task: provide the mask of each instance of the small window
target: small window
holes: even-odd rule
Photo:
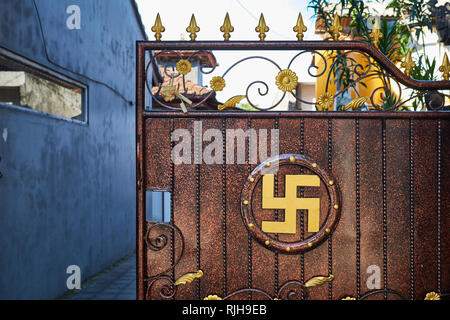
[[[153,222],[162,222],[166,223],[170,222],[171,216],[171,194],[172,193],[168,192],[146,191],[146,220]]]
[[[45,69],[40,66],[33,66],[24,62],[23,58],[15,59],[0,53],[0,103],[7,104],[55,115],[61,117],[82,121],[86,121],[85,117],[84,98],[84,87],[71,80],[52,71]]]

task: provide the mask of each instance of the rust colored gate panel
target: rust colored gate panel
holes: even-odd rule
[[[248,287],[259,288],[274,296],[275,296],[279,286],[280,281],[279,276],[279,271],[282,264],[281,259],[284,259],[280,255],[271,251],[267,250],[249,236],[248,237],[248,243],[247,247],[252,259],[250,260],[251,266],[248,273]],[[249,119],[247,122],[247,126],[256,130],[263,129],[268,129],[268,131],[279,126],[278,119]],[[266,297],[254,293],[253,295],[241,296],[243,298],[262,299]],[[255,168],[257,164],[250,164],[248,170],[244,175],[246,178]],[[270,211],[268,219],[272,219],[278,214],[277,210]],[[258,212],[262,212],[262,208],[259,204],[253,209]],[[276,181],[278,194],[280,193],[280,183]],[[270,145],[270,138],[268,134],[267,141],[269,147]],[[243,231],[247,234],[247,229]],[[243,225],[241,218],[240,224]],[[280,150],[282,150],[282,146],[280,146]],[[240,187],[242,189],[243,182]],[[286,262],[286,267],[289,267]],[[240,189],[238,193],[240,194]]]
[[[388,226],[386,232],[387,244],[386,253],[389,258],[387,260],[387,280],[389,287],[394,288],[406,298],[410,298],[411,275],[410,260],[410,222],[411,210],[410,195],[411,193],[409,180],[410,172],[410,129],[409,120],[403,120],[394,119],[386,122],[386,141],[388,141],[386,148],[386,182],[386,190],[387,212],[386,225]],[[398,137],[407,137],[403,140],[399,139]],[[407,177],[400,180],[399,177]]]
[[[189,115],[166,112],[144,113],[144,181],[146,190],[166,190],[172,192],[172,206],[171,223],[164,227],[152,222],[143,223],[145,239],[139,254],[146,261],[143,277],[145,299],[202,299],[210,295],[240,299],[294,298],[301,299],[341,299],[347,296],[359,298],[371,290],[367,285],[374,266],[381,271],[380,294],[370,297],[378,299],[398,297],[392,291],[408,299],[423,299],[427,292],[448,292],[450,284],[449,271],[450,222],[448,213],[450,206],[450,133],[448,113],[407,114],[389,113],[378,114],[306,113],[232,113],[201,112]],[[340,218],[336,228],[325,241],[310,250],[296,254],[274,251],[254,239],[250,234],[241,216],[241,192],[246,181],[259,164],[250,163],[248,153],[244,164],[212,164],[198,163],[175,165],[169,160],[174,143],[170,138],[173,131],[180,128],[189,130],[194,138],[194,121],[201,121],[203,134],[207,129],[217,129],[225,143],[227,129],[279,129],[280,154],[304,155],[314,160],[317,166],[331,172],[340,193]],[[256,221],[283,219],[285,210],[263,209],[259,200],[261,189],[261,184],[255,186],[252,206]],[[275,177],[274,197],[285,196],[285,174],[312,174],[311,170],[303,167],[281,166]],[[322,186],[319,191],[306,187],[297,188],[297,197],[321,196],[320,217],[322,224],[331,204],[325,196],[327,188]],[[289,242],[307,238],[311,235],[307,230],[308,216],[302,209],[297,220],[296,235],[279,234],[277,240]],[[334,280],[318,288],[305,288],[299,285],[316,276],[325,276],[334,275]],[[192,278],[184,285],[176,285],[176,280],[190,272]],[[236,145],[223,143],[222,159],[226,160],[226,151]],[[204,148],[210,142],[202,142]]]
[[[303,152],[317,161],[320,166],[327,168],[331,168],[331,158],[328,157],[329,145],[331,148],[331,137],[329,127],[331,128],[331,120],[325,118],[319,119],[303,118],[301,120],[303,124]],[[304,253],[303,267],[304,271],[304,275],[302,280],[306,280],[318,275],[326,275],[331,273],[331,257],[329,253],[331,242],[328,241],[311,251]],[[324,285],[316,288],[309,293],[309,299],[328,299],[330,291],[328,285]],[[288,139],[287,133],[281,132],[279,136],[286,135],[286,139]],[[325,206],[325,203],[320,204]]]
[[[225,279],[224,274],[223,247],[222,249],[223,239],[223,228],[225,224],[223,222],[224,210],[223,206],[224,194],[223,189],[224,185],[222,165],[218,164],[200,165],[200,191],[199,195],[200,203],[200,244],[201,248],[200,265],[200,270],[208,270],[200,280],[200,298],[205,297],[212,292],[216,292],[217,288],[222,288]],[[202,122],[202,130],[204,134],[207,129],[218,129],[222,134],[222,119],[209,119]],[[203,146],[207,146],[208,142],[203,142]],[[223,294],[219,291],[218,293]]]
[[[386,153],[382,151],[386,144],[386,134],[385,123],[381,120],[374,121],[365,119],[356,120],[355,127],[356,142],[358,145],[356,154],[355,173],[357,172],[355,187],[356,192],[355,197],[356,208],[355,213],[355,224],[356,235],[358,239],[356,246],[358,247],[357,257],[359,256],[358,272],[359,276],[357,287],[357,296],[367,290],[366,280],[368,275],[367,270],[371,265],[375,265],[379,266],[383,275],[386,268],[383,258],[386,254],[387,244],[383,241],[387,229],[387,193],[382,192],[386,185],[386,175],[385,171],[386,165]],[[382,277],[381,282],[381,288],[385,288],[386,281],[386,277]],[[369,232],[376,229],[379,232]]]
[[[356,287],[355,275],[356,273],[356,227],[355,223],[356,201],[356,185],[355,172],[356,156],[355,121],[350,119],[332,119],[330,131],[332,129],[331,140],[331,169],[339,185],[342,199],[341,216],[338,228],[331,236],[329,241],[331,244],[329,249],[332,260],[330,272],[335,278],[332,283],[332,299],[336,299],[345,295],[354,295]],[[347,226],[342,229],[342,225]]]
[[[200,250],[198,241],[199,231],[199,225],[198,221],[199,215],[198,192],[199,188],[197,185],[198,177],[197,166],[193,164],[184,164],[180,165],[174,165],[173,184],[172,189],[173,207],[172,211],[173,219],[173,223],[178,226],[184,236],[185,244],[185,251],[180,261],[175,267],[175,280],[187,272],[196,272],[199,268],[199,262]],[[198,299],[198,291],[197,282],[193,285],[180,287],[175,296],[176,299]],[[173,129],[183,128],[189,130],[192,135],[194,130],[193,125],[193,119],[173,119]]]
[[[414,171],[413,176],[414,194],[414,214],[413,218],[414,232],[414,236],[413,240],[414,246],[414,286],[413,291],[415,299],[418,299],[436,288],[437,284],[437,201],[437,120],[424,120],[422,121],[413,121],[411,130],[413,130],[413,151]]]

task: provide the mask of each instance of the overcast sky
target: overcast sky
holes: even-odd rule
[[[141,16],[150,40],[154,40],[154,34],[151,30],[159,11],[165,29],[162,40],[171,40],[190,39],[186,29],[189,24],[191,16],[194,13],[200,30],[196,40],[223,40],[223,33],[219,30],[228,11],[234,31],[231,35],[231,40],[259,40],[258,34],[255,30],[261,13],[263,13],[267,24],[270,29],[265,40],[297,40],[296,34],[292,29],[296,23],[299,11],[301,11],[305,24],[308,28],[303,40],[315,40],[321,38],[314,34],[314,21],[311,17],[313,13],[312,9],[307,9],[308,1],[294,0],[198,0],[163,0],[158,2],[149,0],[137,0]],[[269,94],[265,97],[260,97],[256,95],[253,102],[261,106],[272,103],[280,98],[280,91],[276,89],[274,78],[279,71],[269,62],[260,59],[247,61],[235,67],[226,75],[225,79],[227,84],[225,89],[217,95],[219,101],[223,102],[232,96],[245,93],[247,85],[256,80],[265,81],[269,86]],[[214,52],[220,66],[210,75],[205,75],[203,85],[209,86],[209,81],[212,76],[222,75],[225,70],[238,60],[250,55],[263,55],[273,60],[283,69],[287,68],[289,61],[297,52],[220,52]],[[299,81],[312,81],[306,70],[311,61],[311,54],[306,54],[296,60],[292,67],[299,77]]]

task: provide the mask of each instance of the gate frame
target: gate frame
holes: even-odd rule
[[[407,111],[387,112],[358,112],[316,111],[309,112],[301,111],[265,111],[261,112],[211,111],[190,111],[186,113],[179,111],[145,111],[146,69],[145,62],[146,52],[154,50],[227,50],[231,51],[248,50],[281,50],[285,51],[302,50],[356,50],[366,53],[377,62],[395,79],[409,88],[420,90],[450,90],[450,81],[438,81],[416,80],[406,75],[400,70],[372,44],[359,41],[349,41],[203,41],[136,41],[136,210],[137,216],[136,235],[137,255],[136,259],[137,267],[137,298],[141,300],[145,299],[144,282],[145,258],[144,251],[144,229],[146,208],[144,174],[144,156],[145,146],[144,137],[145,131],[144,122],[146,118],[187,118],[195,117],[210,118],[236,117],[241,118],[267,118],[276,117],[291,118],[296,117],[319,118],[335,118],[368,119],[374,118],[387,119],[414,119],[418,118],[435,119],[450,119],[450,112],[441,111],[411,112]]]

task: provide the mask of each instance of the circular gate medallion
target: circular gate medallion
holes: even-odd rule
[[[241,193],[241,213],[243,221],[249,233],[262,245],[271,250],[289,254],[293,254],[307,251],[316,247],[326,239],[335,229],[340,217],[340,203],[338,185],[329,172],[320,167],[315,161],[303,155],[293,154],[284,154],[266,160],[256,167],[247,179]]]

